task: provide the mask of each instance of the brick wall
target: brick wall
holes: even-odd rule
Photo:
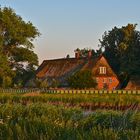
[[[97,87],[97,89],[107,89],[112,90],[116,88],[116,87],[119,83],[118,79],[115,77],[96,77],[96,80],[98,84]]]

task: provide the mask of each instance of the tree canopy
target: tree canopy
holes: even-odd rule
[[[104,53],[106,57],[114,68],[115,69],[116,69],[118,73],[124,72],[131,76],[140,76],[140,37],[140,31],[137,31],[136,28],[137,24],[129,24],[126,26],[122,26],[121,28],[115,27],[110,31],[104,33],[104,34],[101,41],[100,39],[101,47],[102,48],[104,48]]]
[[[12,85],[20,83],[23,84],[29,77],[35,69],[35,68],[38,64],[38,58],[36,54],[35,54],[33,50],[34,46],[32,42],[36,37],[40,35],[40,34],[36,27],[30,22],[26,22],[18,15],[17,15],[13,9],[5,7],[3,8],[0,7],[0,86],[4,86],[3,87]]]
[[[97,84],[94,78],[93,77],[93,76],[90,70],[81,70],[83,71],[79,71],[74,74],[71,76],[70,76],[68,80],[70,87],[77,89],[91,88],[95,88]]]
[[[77,48],[77,49],[73,51],[78,52],[79,52],[79,56],[80,58],[87,57],[88,56],[88,52],[91,51],[91,57],[94,57],[98,55],[98,50],[95,51],[94,49],[85,48],[81,49]]]

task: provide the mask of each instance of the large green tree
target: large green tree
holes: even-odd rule
[[[140,37],[140,31],[137,31],[136,28],[136,24],[129,24],[126,26],[124,26],[120,28],[114,27],[111,31],[105,32],[102,38],[102,40],[100,40],[101,46],[101,48],[104,48],[104,53],[107,58],[111,64],[117,71],[119,73],[123,72],[126,73],[131,76],[140,76]]]
[[[81,70],[83,71],[79,71],[74,74],[68,78],[68,82],[70,87],[77,89],[91,88],[95,88],[97,84],[95,79],[94,79],[92,74],[90,70]]]
[[[19,83],[23,85],[35,69],[35,68],[38,64],[38,58],[36,54],[35,54],[33,50],[34,46],[32,42],[34,38],[35,38],[40,35],[40,34],[36,27],[30,22],[25,22],[21,17],[17,15],[13,9],[5,7],[3,8],[0,7],[0,86],[10,86],[10,84],[17,84]],[[8,84],[5,83],[10,83]]]

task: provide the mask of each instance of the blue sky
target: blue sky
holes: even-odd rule
[[[13,8],[17,14],[21,16],[25,21],[30,21],[38,28],[42,35],[34,41],[35,51],[38,55],[40,63],[45,59],[62,58],[69,54],[71,57],[74,56],[74,49],[79,48],[91,48],[96,49],[102,36],[104,32],[110,30],[115,26],[120,27],[128,24],[129,23],[138,23],[137,29],[140,30],[140,0],[0,0],[1,7],[7,6]]]

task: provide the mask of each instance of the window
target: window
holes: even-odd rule
[[[96,78],[96,82],[98,83],[99,79],[100,78]]]
[[[109,78],[109,83],[112,83],[112,78]]]
[[[115,88],[117,87],[113,87],[113,90],[117,89]]]
[[[99,73],[102,74],[106,74],[106,67],[100,67],[99,70],[100,70]]]
[[[103,83],[106,83],[106,78],[103,78]]]

